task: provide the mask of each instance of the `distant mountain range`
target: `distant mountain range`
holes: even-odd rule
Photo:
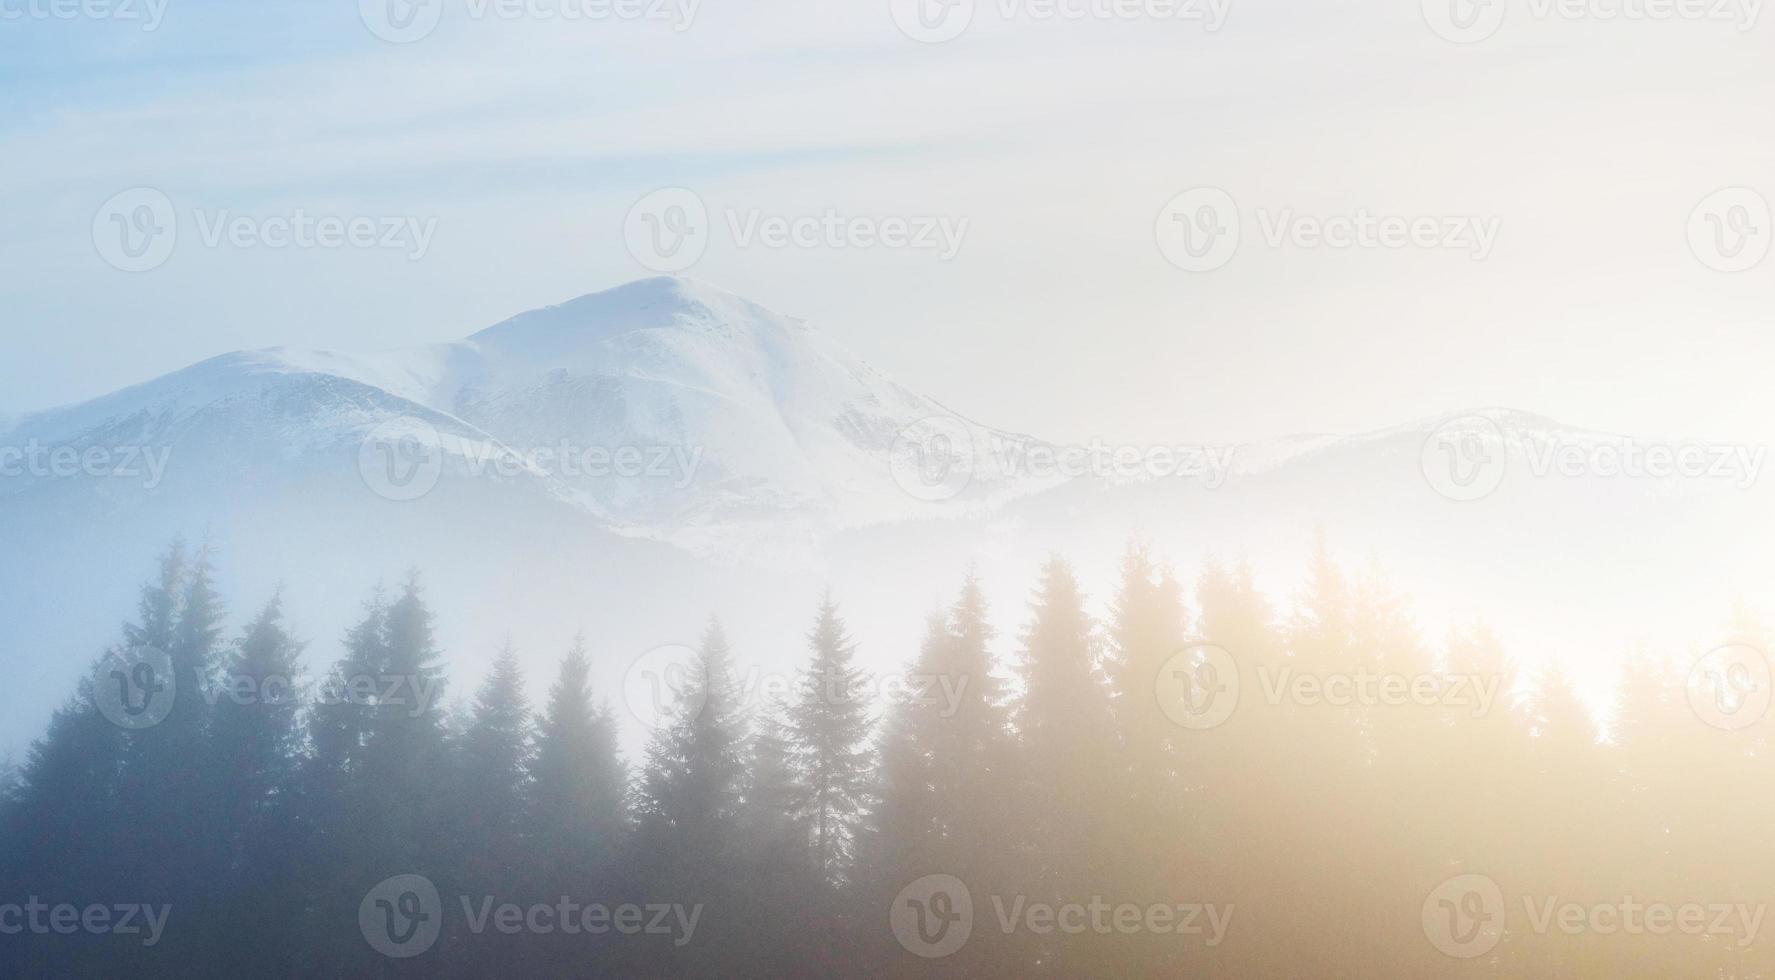
[[[783,643],[801,635],[795,618],[824,583],[850,592],[860,634],[895,637],[884,658],[906,657],[921,615],[971,563],[999,579],[1006,631],[1012,633],[1034,562],[1051,547],[1068,551],[1100,583],[1129,535],[1143,535],[1185,565],[1210,554],[1251,558],[1284,593],[1304,548],[1322,531],[1357,558],[1376,555],[1441,615],[1479,611],[1527,629],[1553,609],[1570,616],[1536,638],[1552,643],[1612,613],[1560,602],[1578,576],[1606,576],[1622,608],[1693,611],[1773,584],[1762,555],[1775,538],[1757,448],[1629,438],[1574,429],[1531,414],[1501,410],[1454,413],[1358,436],[1309,435],[1241,446],[1063,445],[978,423],[870,367],[808,325],[708,285],[661,277],[519,315],[462,341],[363,355],[290,348],[228,354],[83,404],[0,419],[1,662],[15,667],[7,701],[30,705],[0,730],[0,750],[33,734],[85,664],[113,640],[156,551],[175,535],[211,540],[236,605],[255,605],[283,580],[292,616],[323,661],[368,588],[415,565],[426,571],[447,646],[475,661],[507,630],[544,666],[576,626],[603,637],[614,665],[652,644],[690,635],[710,609]],[[1708,472],[1608,474],[1605,464],[1656,449],[1706,453]],[[1571,594],[1596,607],[1594,578]]]

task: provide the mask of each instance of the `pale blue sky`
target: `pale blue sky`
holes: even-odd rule
[[[1775,42],[1770,25],[1537,20],[1520,0],[1494,39],[1457,46],[1429,30],[1419,0],[1331,4],[1238,0],[1218,33],[1191,23],[1003,20],[994,0],[982,0],[971,30],[947,44],[917,44],[897,30],[887,2],[704,2],[692,24],[471,19],[465,0],[448,0],[437,32],[415,44],[386,44],[365,27],[357,0],[256,3],[169,0],[156,31],[131,22],[0,19],[0,309],[0,414],[86,398],[230,349],[288,344],[364,350],[460,337],[517,312],[652,274],[625,249],[624,218],[636,200],[664,185],[694,188],[715,214],[966,217],[969,234],[953,261],[920,250],[738,247],[717,219],[712,247],[688,273],[815,322],[885,370],[984,421],[1058,438],[1234,439],[1301,430],[1361,430],[1468,405],[1505,404],[1604,429],[1775,441],[1775,393],[1763,378],[1775,347],[1775,258],[1732,276],[1704,267],[1684,240],[1689,213],[1714,190],[1748,184],[1775,200]],[[1494,217],[1500,237],[1484,262],[1449,251],[1268,247],[1261,224],[1283,213],[1328,218],[1362,209],[1383,215]],[[381,249],[283,250],[204,246],[191,213],[261,216],[306,212],[437,221],[423,261]],[[93,215],[112,194],[140,185],[164,190],[182,215],[178,246],[164,266],[135,275],[107,267],[93,244]],[[1237,260],[1209,274],[1167,263],[1153,236],[1165,202],[1198,185],[1226,189],[1246,220]]]

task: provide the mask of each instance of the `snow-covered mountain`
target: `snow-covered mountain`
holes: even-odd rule
[[[568,636],[585,627],[607,660],[606,691],[641,650],[689,639],[715,610],[742,644],[794,637],[820,588],[833,586],[880,663],[910,655],[927,611],[971,564],[994,589],[1002,636],[1014,636],[1032,570],[1050,549],[1071,555],[1093,595],[1106,594],[1122,542],[1138,534],[1187,570],[1209,556],[1252,559],[1273,595],[1291,594],[1304,552],[1320,532],[1352,558],[1377,557],[1419,601],[1431,624],[1478,613],[1542,646],[1564,643],[1617,651],[1636,633],[1623,608],[1686,624],[1719,613],[1737,596],[1775,588],[1766,560],[1775,520],[1754,448],[1606,435],[1507,410],[1454,413],[1360,435],[1307,435],[1242,446],[1062,446],[978,423],[872,369],[811,326],[705,284],[653,278],[517,316],[460,341],[366,355],[287,348],[225,355],[86,403],[0,421],[0,662],[12,667],[8,702],[35,705],[0,727],[0,750],[21,748],[130,611],[155,554],[177,535],[210,541],[238,618],[286,582],[285,607],[324,663],[369,588],[422,568],[445,648],[467,678],[508,633],[544,677]],[[1601,465],[1658,447],[1706,449],[1709,472],[1613,474]]]
[[[213,544],[224,587],[239,605],[259,604],[282,583],[292,621],[309,630],[323,660],[367,591],[423,569],[447,648],[472,662],[508,630],[544,667],[576,628],[589,627],[617,652],[688,639],[712,609],[739,623],[818,587],[825,541],[844,529],[954,513],[1006,494],[1041,490],[1044,480],[1013,480],[967,449],[975,442],[1028,441],[977,425],[875,371],[807,325],[712,287],[680,279],[650,279],[520,315],[464,340],[370,355],[288,348],[227,354],[85,403],[11,418],[0,431],[0,449],[18,450],[0,483],[1,662],[14,666],[11,681],[42,708],[0,735],[0,747],[35,730],[84,665],[113,639],[156,555],[176,536]],[[908,493],[908,479],[955,470],[968,478],[951,493]],[[931,417],[957,441],[909,446],[901,436]]]
[[[538,495],[562,502],[613,533],[670,541],[703,555],[758,559],[787,548],[791,553],[836,528],[913,516],[927,503],[903,491],[893,458],[896,439],[922,419],[960,416],[885,377],[806,325],[718,289],[678,278],[649,279],[518,316],[458,342],[366,355],[288,348],[225,355],[85,404],[21,418],[1,438],[18,445],[143,448],[167,453],[168,486],[193,490],[192,480],[223,489],[244,474],[286,480],[338,467],[391,427],[418,436],[418,449],[444,459],[442,479],[475,478],[504,482],[512,495]],[[1001,481],[981,467],[966,490],[979,498]],[[46,489],[29,475],[0,488],[0,494],[27,494]],[[1013,438],[979,427],[983,439]]]

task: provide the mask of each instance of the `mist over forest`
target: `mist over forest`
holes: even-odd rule
[[[220,625],[241,599],[218,594],[207,549],[168,548],[124,630],[5,781],[0,878],[30,899],[0,910],[0,966],[8,975],[597,976],[1759,976],[1769,830],[1752,801],[1768,756],[1767,731],[1731,651],[1768,642],[1757,622],[1722,621],[1719,654],[1692,666],[1648,651],[1632,659],[1603,728],[1557,669],[1526,673],[1482,624],[1424,636],[1404,598],[1320,547],[1299,596],[1265,596],[1239,564],[1180,571],[1138,543],[1126,547],[1108,618],[1097,619],[1064,557],[1035,569],[1016,634],[994,632],[980,581],[965,569],[942,570],[954,598],[921,614],[923,639],[902,673],[885,679],[861,670],[840,595],[810,596],[800,637],[733,637],[711,619],[694,648],[649,651],[625,692],[590,685],[597,632],[562,638],[543,700],[531,704],[514,650],[501,650],[485,677],[445,677],[422,573],[366,597],[334,663],[318,662],[276,595],[246,607],[241,630]],[[744,683],[735,650],[758,643],[795,643],[802,663],[782,684]],[[618,730],[640,723],[649,730],[644,752],[625,754]]]
[[[780,0],[337,0],[0,0],[0,980],[253,977],[859,980],[1768,980],[1774,978],[1775,436],[1775,23],[1760,0]]]

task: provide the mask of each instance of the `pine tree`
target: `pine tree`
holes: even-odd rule
[[[576,637],[562,664],[538,727],[530,825],[542,861],[581,873],[582,878],[612,862],[627,835],[630,821],[627,806],[627,769],[619,756],[617,724],[607,708],[594,706],[590,680],[591,667],[583,634]]]
[[[936,689],[924,686],[926,696],[918,707],[940,735],[932,744],[941,759],[937,784],[939,793],[961,799],[967,787],[984,786],[988,774],[1003,768],[1007,721],[1004,709],[1004,693],[989,646],[997,634],[990,624],[984,590],[978,577],[970,571],[948,618],[948,643],[928,645],[918,670],[921,685],[934,680]]]
[[[370,886],[392,874],[427,874],[441,889],[452,888],[455,869],[447,845],[447,774],[452,771],[441,702],[443,684],[431,619],[414,573],[392,603],[378,589],[366,604],[364,618],[346,634],[345,652],[316,691],[317,704],[310,714],[312,753],[303,781],[301,866],[309,909],[352,908]],[[291,934],[291,945],[316,958],[316,972],[347,974],[367,972],[379,956],[362,945],[341,943],[318,912],[311,912]]]
[[[640,780],[637,878],[644,882],[646,893],[670,901],[683,901],[688,894],[705,907],[707,922],[698,931],[699,941],[650,964],[649,974],[712,978],[754,972],[756,963],[738,958],[737,949],[750,943],[749,924],[755,913],[746,875],[742,839],[746,727],[727,639],[719,624],[712,620],[700,643],[699,654],[686,681],[685,704],[695,707],[653,734]]]
[[[220,681],[207,750],[211,794],[220,815],[216,865],[221,869],[211,890],[215,900],[206,914],[210,941],[205,955],[221,973],[245,974],[258,962],[288,941],[285,935],[266,937],[266,944],[249,946],[231,940],[265,921],[288,920],[301,903],[301,838],[297,830],[302,742],[298,672],[303,644],[291,636],[283,620],[281,593],[273,597],[235,643]]]
[[[949,760],[940,758],[943,743],[951,741],[938,726],[942,718],[922,698],[892,707],[882,725],[877,751],[880,762],[879,797],[868,827],[873,844],[867,852],[871,862],[885,877],[883,884],[897,891],[897,881],[917,878],[925,865],[940,866],[942,859],[932,853],[939,850],[945,835],[944,805],[953,797],[939,790],[939,766],[947,767]],[[928,618],[915,670],[920,676],[936,677],[934,670],[947,663],[957,642],[945,612],[934,612]]]
[[[976,896],[1011,894],[1023,885],[1011,849],[1018,827],[1007,818],[1017,791],[1014,750],[989,644],[994,637],[980,580],[970,573],[956,602],[949,609],[930,613],[912,673],[916,695],[892,706],[882,725],[879,747],[878,801],[866,825],[868,846],[858,850],[867,860],[864,895],[872,912],[891,907],[902,887],[929,874],[949,874],[966,883]],[[986,976],[1017,960],[1007,937],[977,930],[963,951],[944,961],[942,976]],[[892,958],[898,947],[889,938],[880,955]],[[929,963],[921,970],[907,975],[929,975]]]
[[[276,813],[297,781],[302,743],[298,679],[299,661],[304,645],[291,636],[284,624],[281,593],[273,597],[236,642],[220,683],[210,740],[211,777],[218,782],[212,793],[225,805],[223,827],[228,839],[228,865],[235,868],[247,859],[249,846],[259,843],[283,817]]]
[[[434,637],[432,613],[422,598],[417,573],[410,576],[398,598],[386,609],[381,650],[386,658],[380,671],[364,676],[375,689],[363,751],[361,778],[353,789],[369,815],[367,841],[379,841],[383,861],[404,860],[409,866],[417,862],[439,833],[440,774],[449,769],[442,699],[444,684]]]
[[[1172,784],[1177,777],[1176,745],[1179,728],[1164,714],[1154,689],[1167,662],[1186,646],[1182,589],[1168,570],[1161,573],[1154,565],[1148,547],[1132,544],[1124,556],[1121,583],[1110,631],[1107,671],[1112,687],[1116,719],[1123,744],[1124,766],[1134,795],[1148,799],[1150,807],[1174,804]]]
[[[125,630],[137,657],[145,647],[172,670],[165,688],[153,697],[170,699],[163,717],[154,725],[126,732],[118,831],[132,842],[116,863],[119,879],[142,894],[153,895],[202,915],[216,901],[212,893],[196,883],[214,880],[223,870],[221,801],[209,792],[214,786],[206,769],[212,688],[218,657],[222,609],[207,546],[188,562],[181,546],[176,544],[163,559],[159,581],[145,588],[140,605],[141,623]],[[190,933],[166,939],[167,955],[188,955]]]
[[[1107,770],[1114,739],[1108,696],[1098,667],[1096,627],[1084,607],[1084,599],[1070,565],[1056,556],[1045,566],[1032,607],[1032,619],[1024,633],[1020,668],[1025,691],[1015,719],[1026,753],[1050,774],[1042,782],[1057,786],[1074,774],[1083,777],[1077,786],[1092,784]]]
[[[731,867],[735,829],[742,789],[745,726],[739,695],[734,685],[729,643],[719,623],[712,620],[702,639],[693,675],[687,681],[687,702],[699,708],[654,734],[643,773],[640,804],[641,828],[652,862],[672,864],[699,860],[711,869]]]
[[[1113,832],[1106,800],[1114,799],[1115,737],[1108,694],[1097,664],[1097,632],[1071,567],[1056,556],[1044,567],[1024,634],[1020,666],[1024,692],[1015,717],[1021,744],[1019,811],[1024,817],[1017,836],[1025,863],[1022,894],[1056,903],[1101,892],[1100,856],[1112,845]],[[1088,973],[1079,951],[1080,943],[1033,936],[1027,938],[1029,960],[1053,964],[1057,975]]]
[[[53,714],[45,735],[32,745],[13,795],[13,806],[3,811],[8,820],[0,830],[0,879],[13,894],[67,897],[109,893],[118,887],[117,870],[110,857],[130,840],[118,830],[115,796],[122,748],[121,731],[97,711],[92,679],[82,679],[78,694]],[[105,972],[105,960],[93,960],[83,947],[63,943],[19,942],[20,935],[0,943],[0,976],[93,976]]]
[[[766,864],[793,865],[805,863],[809,856],[808,830],[798,812],[799,802],[807,796],[795,768],[793,735],[787,720],[788,707],[779,703],[765,705],[758,713],[748,743],[744,807],[748,841],[756,856]]]
[[[813,656],[789,718],[794,756],[804,794],[800,811],[811,832],[816,866],[829,881],[844,880],[853,854],[857,823],[864,811],[870,768],[868,705],[863,687],[867,679],[855,663],[855,647],[829,595],[823,600],[808,640]]]
[[[523,689],[524,679],[516,656],[508,642],[498,655],[474,702],[471,720],[462,739],[461,791],[452,804],[460,810],[461,834],[474,881],[486,882],[513,878],[518,870],[520,829],[530,781],[529,763],[532,744],[530,717]]]
[[[931,615],[912,674],[915,695],[890,710],[881,739],[882,799],[876,823],[881,839],[892,844],[904,871],[916,866],[964,867],[1001,832],[995,818],[1009,789],[1009,740],[1000,684],[989,648],[994,632],[989,622],[984,592],[977,577],[970,573],[955,604],[946,612]]]
[[[186,813],[202,796],[201,750],[209,721],[212,688],[219,652],[223,608],[214,586],[214,571],[207,546],[188,564],[181,546],[176,544],[162,562],[160,582],[145,589],[141,601],[141,625],[125,629],[132,643],[164,652],[173,669],[172,707],[158,724],[131,734],[131,766],[140,782],[130,790],[143,804],[158,800],[161,810],[178,809]],[[155,824],[157,813],[147,810],[143,819]]]
[[[348,631],[344,639],[344,653],[314,689],[315,705],[309,716],[311,749],[310,790],[316,800],[341,798],[348,777],[362,768],[364,746],[370,732],[373,703],[357,695],[360,679],[377,677],[387,669],[386,628],[389,606],[385,595],[379,587],[365,603],[363,618]]]
[[[442,854],[447,872],[467,894],[517,897],[532,894],[524,818],[530,783],[531,725],[521,668],[508,640],[464,714],[459,714],[460,730],[453,738],[457,751],[456,787],[447,802],[452,848]],[[532,936],[468,933],[458,924],[444,941],[460,949],[457,957],[461,969],[480,976],[508,971],[526,973],[543,940]],[[570,895],[585,888],[583,883],[574,883],[553,894]]]
[[[45,734],[32,745],[11,794],[12,804],[0,854],[0,878],[47,881],[42,875],[53,873],[55,881],[77,886],[93,868],[92,863],[113,847],[115,798],[122,753],[122,732],[102,715],[95,706],[94,681],[88,677],[80,682],[78,693],[53,714]]]
[[[744,845],[740,874],[746,883],[745,897],[738,909],[742,926],[732,934],[741,948],[734,952],[734,972],[757,976],[808,977],[826,976],[849,958],[841,952],[846,943],[842,914],[835,915],[823,878],[816,867],[808,827],[800,809],[807,793],[797,771],[787,706],[775,700],[756,711],[746,753],[747,764],[741,824]]]
[[[138,623],[124,626],[125,638],[130,645],[170,651],[173,645],[179,611],[179,598],[185,588],[188,569],[186,552],[182,541],[175,541],[161,557],[156,581],[143,588],[138,606]]]

